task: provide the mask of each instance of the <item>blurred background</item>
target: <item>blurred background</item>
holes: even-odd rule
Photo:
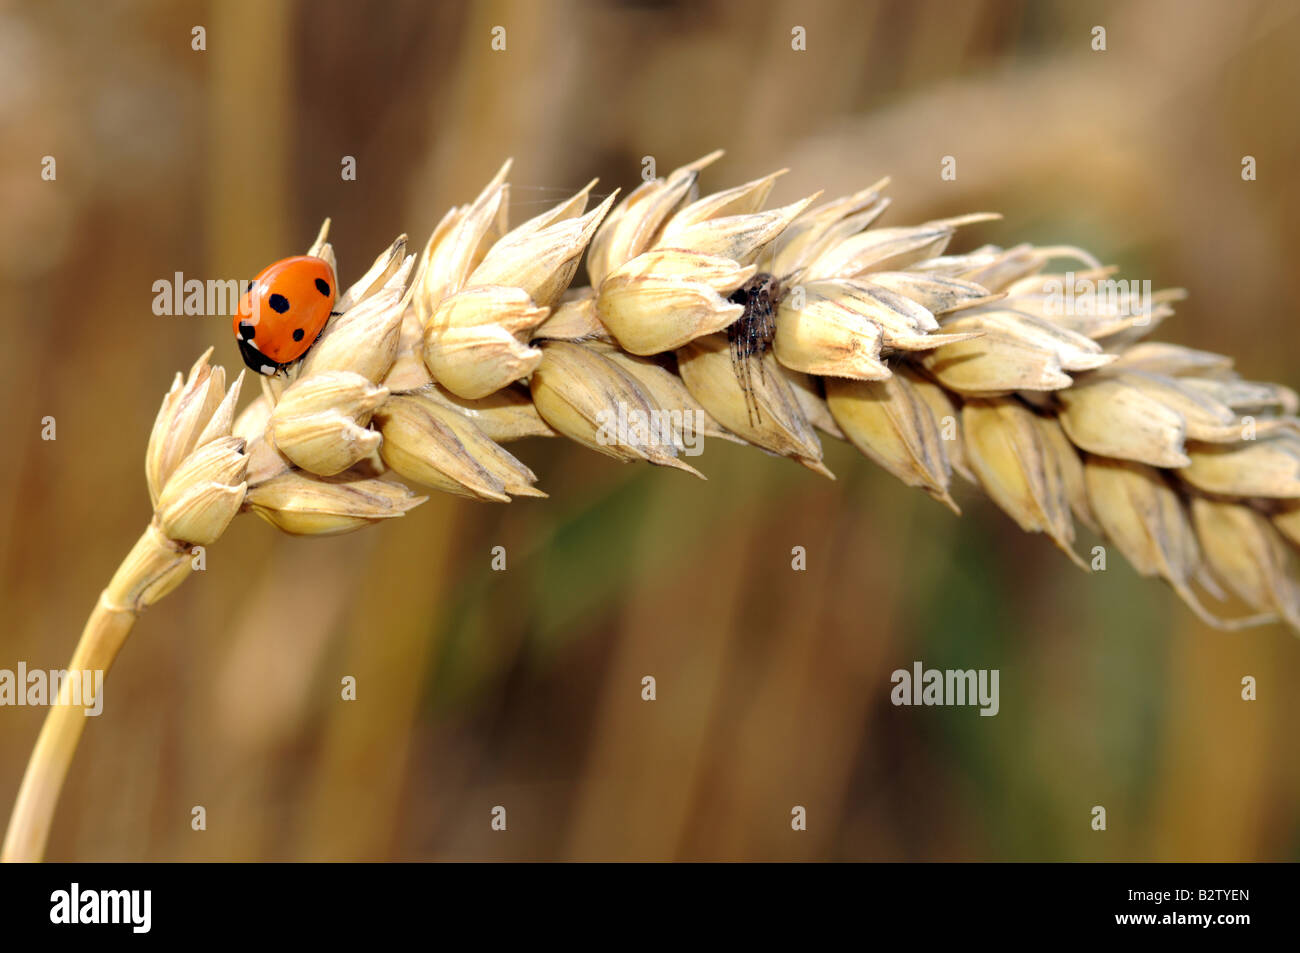
[[[252,517],[238,519],[194,578],[141,619],[107,682],[105,715],[88,724],[54,824],[49,860],[547,859],[598,860],[1300,860],[1300,641],[1279,626],[1230,635],[1204,628],[1162,583],[1139,579],[1118,557],[1092,578],[960,484],[961,520],[827,437],[832,483],[786,461],[716,441],[696,463],[710,478],[621,465],[561,440],[512,443],[551,498],[495,507],[438,495],[400,521],[336,539],[289,539]],[[823,188],[837,196],[892,174],[890,225],[976,210],[1000,210],[1006,220],[963,231],[958,251],[985,242],[1078,243],[1135,277],[1191,291],[1160,337],[1234,355],[1246,376],[1299,386],[1296,257],[1300,249],[1300,7],[1292,2],[681,2],[65,2],[0,2],[0,393],[6,441],[0,476],[0,667],[63,667],[97,595],[150,516],[141,463],[150,426],[171,377],[210,345],[232,373],[240,364],[226,319],[153,315],[156,279],[250,277],[271,261],[304,250],[328,215],[345,286],[401,231],[419,247],[447,206],[469,200],[510,155],[513,221],[523,220],[599,175],[598,193],[636,185],[646,154],[662,173],[718,147],[728,152],[702,179],[713,191],[789,165],[773,204]],[[891,706],[889,674],[918,660],[930,667],[1000,669],[1001,712]],[[6,819],[43,711],[0,708],[0,811]],[[490,572],[490,549],[507,547],[508,572]],[[507,834],[488,826],[495,805],[508,808]],[[1240,700],[1242,676],[1258,679],[1258,701]],[[1258,182],[1241,180],[1242,156],[1257,157]],[[794,545],[807,547],[808,571],[790,571]],[[1092,806],[1107,807],[1108,831],[1090,829]],[[940,180],[941,156],[957,157],[957,180]],[[339,700],[344,675],[358,679],[357,701]],[[207,808],[207,831],[190,830],[192,806]],[[41,181],[43,155],[57,157],[57,181]],[[642,676],[657,678],[657,701],[641,701]],[[807,808],[807,831],[791,831],[792,806]],[[57,418],[57,442],[39,439],[45,415]],[[340,179],[341,157],[356,157],[357,181]],[[506,27],[507,50],[490,49],[492,27]],[[806,28],[807,51],[791,51],[793,27]],[[1090,49],[1095,25],[1106,27],[1107,51]],[[191,49],[193,26],[205,27],[206,51]]]

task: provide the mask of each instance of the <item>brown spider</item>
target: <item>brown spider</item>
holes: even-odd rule
[[[727,329],[732,365],[745,396],[746,406],[750,424],[761,423],[761,408],[753,391],[752,374],[754,363],[758,366],[761,381],[765,382],[765,367],[762,359],[770,346],[775,332],[775,312],[781,289],[779,280],[771,273],[761,272],[756,274],[744,285],[728,297],[730,301],[743,306],[744,312]]]

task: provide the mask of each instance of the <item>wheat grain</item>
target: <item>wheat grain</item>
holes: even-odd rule
[[[1163,577],[1203,620],[1228,629],[1280,619],[1300,630],[1300,589],[1291,560],[1300,538],[1300,399],[1287,387],[1241,380],[1227,357],[1144,340],[1183,295],[1177,288],[1155,293],[1146,308],[1125,293],[1104,308],[1061,311],[1055,302],[1115,273],[1078,248],[1020,246],[946,254],[958,229],[996,216],[975,215],[906,227],[872,228],[887,207],[886,181],[814,207],[817,195],[766,212],[762,208],[780,172],[700,199],[697,182],[715,153],[586,211],[593,183],[547,212],[509,230],[508,162],[473,202],[446,214],[417,258],[400,236],[339,299],[340,314],[287,379],[262,380],[262,393],[235,419],[242,376],[230,389],[206,352],[164,398],[145,459],[154,519],[104,592],[86,627],[71,668],[108,668],[138,615],[188,577],[190,545],[215,543],[239,510],[253,512],[287,533],[322,536],[400,517],[422,501],[402,480],[488,502],[543,495],[528,467],[499,444],[528,436],[561,436],[620,460],[696,470],[682,460],[680,441],[602,440],[605,414],[691,412],[704,434],[755,445],[828,476],[817,431],[848,441],[891,473],[957,511],[950,487],[953,472],[978,485],[1027,532],[1042,532],[1086,570],[1075,550],[1074,521],[1099,530],[1142,574]],[[59,791],[82,728],[81,707],[53,707],[28,765],[4,844],[5,860],[40,858]],[[762,274],[775,290],[772,346],[761,335],[738,360],[723,332],[745,312],[731,297]],[[1206,607],[1201,592],[1220,599],[1226,587],[1256,613],[1229,621]],[[310,251],[335,265],[327,220]],[[590,287],[569,288],[585,250]],[[1048,264],[1078,261],[1081,272],[1053,273]]]

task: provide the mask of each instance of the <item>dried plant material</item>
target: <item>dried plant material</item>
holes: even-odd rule
[[[1060,421],[1067,435],[1077,447],[1098,455],[1173,468],[1185,466],[1190,462],[1184,449],[1187,426],[1184,416],[1146,388],[1134,384],[1131,380],[1116,376],[1093,376],[1058,394],[1062,407]]]
[[[231,434],[235,406],[243,380],[243,372],[228,392],[224,391],[225,370],[208,365],[209,350],[198,360],[183,383],[179,375],[160,407],[146,453],[146,472],[158,526],[167,538],[179,543],[210,544],[218,539],[240,508],[247,488],[246,477],[248,458],[244,455],[245,439]]]
[[[741,190],[699,200],[660,218],[664,206],[639,189],[626,201],[627,208],[610,218],[593,243],[592,259],[600,259],[591,272],[598,291],[597,316],[623,349],[638,355],[663,353],[727,327],[742,316],[742,308],[725,297],[738,290],[756,274],[754,262],[813,199],[808,198],[768,212],[748,211],[737,214],[720,214],[754,208],[771,187],[761,181]],[[678,171],[658,191],[665,196],[675,196],[685,178]]]
[[[663,248],[688,249],[698,254],[728,259],[744,264],[752,263],[760,254],[817,196],[812,196],[773,210],[683,223],[680,217],[689,215],[696,206],[690,206],[667,223],[657,245]]]
[[[761,178],[724,190],[694,201],[672,217],[663,229],[661,243],[668,247],[676,247],[675,236],[680,234],[682,230],[707,221],[755,214],[761,210],[777,179],[789,170],[782,169]]]
[[[462,414],[421,395],[403,395],[389,400],[375,417],[375,423],[384,438],[379,450],[383,462],[397,474],[422,485],[473,499],[495,502],[509,502],[506,484],[508,479],[515,486],[530,486],[535,477],[504,450],[490,440]]]
[[[1230,629],[1259,624],[1268,620],[1258,615],[1230,621],[1218,617],[1202,604],[1192,587],[1201,570],[1201,554],[1187,509],[1168,479],[1158,469],[1139,463],[1090,457],[1085,464],[1084,473],[1089,502],[1102,532],[1115,545],[1140,575],[1163,577],[1201,620],[1216,627]]]
[[[507,233],[514,243],[523,241],[553,225],[581,217],[585,211],[592,191],[599,180],[593,178],[581,189],[569,198],[558,203],[550,209],[508,231],[502,227],[502,239]]]
[[[801,307],[795,307],[791,296],[786,296],[778,307],[773,348],[778,361],[786,367],[810,374],[848,378],[864,381],[883,380],[891,373],[880,357],[883,338],[881,327],[858,311],[840,302],[847,296],[829,283],[815,283],[805,286],[807,297]]]
[[[234,408],[243,379],[242,372],[228,394],[225,389],[225,370],[207,363],[213,351],[210,347],[192,367],[188,376],[183,378],[178,374],[164,399],[152,429],[146,454],[145,469],[151,500],[156,506],[160,495],[172,472],[198,447],[215,437],[229,435],[234,415]]]
[[[955,343],[945,343],[921,356],[922,364],[929,374],[948,391],[970,396],[996,396],[1016,391],[1055,391],[1071,386],[1072,378],[1064,372],[1056,354],[1000,330],[983,331],[977,338],[954,334]],[[941,341],[949,333],[944,329],[935,336]]]
[[[625,371],[644,389],[654,407],[681,415],[682,419],[692,421],[701,436],[720,438],[739,443],[744,442],[721,426],[691,394],[670,363],[671,357],[640,357],[626,353],[615,346],[593,340],[586,345]]]
[[[232,435],[243,439],[248,460],[246,479],[251,487],[291,468],[291,462],[275,448],[267,433],[273,406],[265,394],[260,394],[236,418],[232,427]]]
[[[1056,456],[1050,452],[1034,413],[1015,400],[1006,398],[994,400],[970,400],[962,407],[968,459],[981,484],[995,503],[1012,517],[1026,532],[1044,532],[1081,568],[1089,568],[1073,550],[1074,533],[1065,483]]]
[[[484,398],[478,399],[460,398],[435,385],[431,385],[418,394],[465,415],[488,437],[495,442],[503,443],[530,437],[554,437],[559,435],[541,417],[526,389],[518,385],[504,388]]]
[[[489,203],[485,203],[474,228],[453,246],[458,267],[436,268],[437,249],[430,252],[430,264],[424,275],[425,286],[417,285],[417,320],[423,327],[422,356],[430,377],[457,396],[468,399],[480,399],[532,373],[542,354],[528,342],[569,286],[584,250],[614,201],[614,194],[589,214],[573,217],[585,204],[590,185],[572,198],[495,240],[467,276],[459,265],[474,258],[466,250],[483,248]],[[416,384],[419,373],[407,370],[404,380]]]
[[[812,376],[792,370],[778,363],[778,367],[783,373],[789,383],[798,404],[805,417],[812,426],[837,439],[847,439],[832,415],[825,399]]]
[[[451,329],[439,335],[435,344],[425,348],[425,362],[436,381],[457,395],[469,399],[484,397],[532,373],[541,360],[541,351],[524,343],[500,325],[488,324],[477,327]]]
[[[1300,501],[1293,500],[1283,502],[1277,507],[1272,516],[1273,524],[1278,530],[1293,546],[1300,547]]]
[[[434,231],[420,258],[410,292],[410,301],[421,324],[425,324],[445,297],[462,289],[471,270],[484,257],[508,205],[505,179],[511,164],[508,160],[471,205],[449,211]]]
[[[230,434],[242,438],[246,445],[263,436],[269,423],[273,407],[265,395],[259,394],[236,416],[231,426]]]
[[[359,426],[345,415],[334,411],[326,411],[317,414],[300,416],[280,422],[271,438],[272,446],[295,465],[316,475],[329,476],[342,472],[367,458],[377,450],[380,443],[379,434],[365,427]]]
[[[266,482],[278,475],[291,469],[292,463],[274,445],[269,437],[265,434],[258,437],[246,446],[246,453],[248,460],[246,479],[250,487]]]
[[[722,156],[722,151],[717,151],[676,170],[665,177],[643,183],[613,209],[591,241],[587,264],[591,287],[599,289],[608,275],[649,248],[667,218],[688,199],[696,185],[700,171]]]
[[[654,407],[651,398],[634,377],[591,348],[573,342],[554,341],[543,344],[543,359],[530,381],[532,398],[544,420],[561,434],[591,449],[624,462],[642,461],[684,470],[698,476],[703,475],[679,459],[676,444],[670,439],[664,440],[661,428],[652,426],[654,420],[662,420],[662,409]]]
[[[412,259],[408,258],[388,279],[386,283],[328,325],[304,358],[297,376],[299,380],[328,371],[350,371],[361,375],[377,384],[385,378],[396,359],[404,309],[402,301],[406,281],[412,268]]]
[[[1035,274],[1015,280],[1006,288],[1007,294],[1001,306],[1039,318],[1078,335],[1110,344],[1136,341],[1173,313],[1170,304],[1184,296],[1182,289],[1165,289],[1154,292],[1136,290],[1131,285],[1113,280],[1114,268],[1097,268],[1066,274]]]
[[[805,466],[828,477],[833,475],[821,464],[822,452],[820,442],[802,411],[789,383],[778,371],[775,358],[769,353],[760,360],[761,372],[752,378],[750,392],[745,390],[735,372],[727,339],[722,335],[712,335],[692,342],[677,351],[679,372],[688,390],[722,426],[751,443],[777,454],[794,458]]]
[[[545,493],[535,487],[536,475],[526,466],[492,439],[462,410],[450,408],[424,394],[410,396],[410,400],[421,405],[421,409],[439,421],[455,438],[476,463],[500,484],[506,493],[512,496],[545,497]]]
[[[434,313],[426,326],[422,347],[424,361],[433,379],[456,395],[470,399],[484,397],[530,374],[541,359],[540,351],[526,343],[534,330],[549,313],[548,308],[536,306],[530,296],[521,289],[487,286],[465,290],[446,298]]]
[[[157,518],[160,529],[169,539],[209,546],[220,537],[241,507],[247,487],[245,476],[248,459],[243,453],[244,441],[235,436],[222,436],[206,442],[183,460],[168,480],[157,504]]]
[[[908,485],[919,487],[960,516],[960,510],[949,493],[950,468],[933,414],[910,382],[899,374],[882,381],[853,381],[831,378],[826,379],[827,406],[849,441],[861,452]]]
[[[1078,320],[1074,321],[1063,320],[1062,322],[1098,341],[1111,353],[1118,353],[1142,340],[1174,313],[1173,309],[1165,305],[1155,305],[1148,314],[1122,315],[1114,318]]]
[[[821,362],[833,367],[833,354],[849,345],[855,332],[863,339],[869,356],[873,340],[880,343],[873,348],[878,358],[881,349],[923,351],[981,337],[982,332],[935,334],[940,326],[933,313],[918,302],[869,280],[840,280],[807,283],[781,299],[781,310],[787,314],[784,322],[778,321],[778,333],[784,323],[789,330],[799,328],[800,323],[810,323],[802,336],[811,339],[804,347],[820,347]],[[856,377],[860,379],[881,379],[879,375],[867,377],[831,369],[815,372],[830,376]],[[793,322],[788,314],[797,309],[811,311],[808,322]],[[866,363],[865,372],[872,373],[872,364]],[[793,349],[793,342],[787,342],[786,349]],[[800,309],[800,298],[804,298],[804,307]]]
[[[960,254],[946,254],[917,262],[907,269],[907,273],[930,277],[957,278],[970,281],[985,288],[992,294],[1005,295],[1007,286],[1017,278],[1034,273],[1041,268],[1036,258],[1028,253],[1032,247],[1027,245],[1005,251],[995,246],[988,245]],[[1010,277],[999,269],[1010,269]]]
[[[1026,346],[1053,354],[1062,370],[1070,372],[1081,372],[1102,367],[1114,360],[1114,355],[1103,353],[1101,346],[1091,339],[1038,317],[1004,308],[1000,301],[998,306],[967,311],[946,319],[943,323],[945,333],[980,333],[999,332],[1022,343]]]
[[[1063,256],[1074,260],[1075,267],[1064,274],[1056,270],[1047,271],[1037,267],[1019,277],[1004,283],[1002,289],[1009,299],[1040,300],[1056,292],[1069,291],[1074,294],[1086,294],[1090,288],[1095,290],[1095,282],[1113,278],[1118,272],[1117,267],[1099,265],[1091,256],[1076,254]],[[1028,261],[1044,262],[1047,249],[1035,249],[1031,246],[1020,246],[1029,252]],[[1103,311],[1108,301],[1094,301]],[[1072,277],[1073,281],[1067,290],[1066,285]]]
[[[1116,370],[1134,370],[1174,377],[1192,376],[1218,379],[1232,373],[1233,361],[1229,357],[1166,342],[1140,342],[1118,354],[1112,368]]]
[[[1066,436],[1058,420],[1053,417],[1039,414],[1035,416],[1044,437],[1045,451],[1054,458],[1061,475],[1070,509],[1075,519],[1094,531],[1100,529],[1091,509],[1085,483],[1083,464],[1079,452]]]
[[[1300,590],[1291,571],[1291,558],[1281,537],[1265,516],[1252,508],[1238,503],[1195,498],[1192,502],[1193,523],[1206,558],[1216,577],[1254,609],[1279,615],[1294,628],[1300,628]]]
[[[1196,444],[1189,446],[1190,462],[1179,470],[1180,477],[1192,486],[1207,493],[1243,498],[1300,498],[1300,439],[1291,434],[1228,445]]]
[[[578,341],[597,340],[612,342],[613,338],[599,317],[596,293],[591,287],[569,291],[562,299],[550,316],[534,331],[533,340],[545,339]]]
[[[1085,269],[1094,271],[1103,267],[1095,258],[1083,250],[1066,246],[1040,247],[1024,244],[1007,249],[987,245],[971,253],[919,263],[915,270],[933,271],[975,282],[995,293],[1010,293],[1028,279],[1036,279],[1050,260],[1063,258],[1072,260],[1083,265]]]
[[[494,244],[468,278],[466,287],[493,286],[509,286],[520,291],[546,312],[567,289],[577,269],[582,253],[617,196],[616,192],[590,213],[575,219],[561,219],[538,229],[527,224],[511,232]],[[434,323],[438,318],[438,312],[434,313]]]
[[[1187,439],[1203,441],[1233,441],[1241,438],[1242,433],[1239,419],[1230,407],[1211,396],[1188,386],[1185,381],[1141,371],[1112,371],[1107,374],[1132,386],[1155,400],[1179,413],[1184,418]]]
[[[872,225],[889,206],[889,200],[879,195],[888,183],[887,178],[859,192],[832,200],[807,211],[792,223],[771,247],[765,258],[767,269],[789,284],[804,281],[808,267],[829,249]]]
[[[640,256],[614,272],[600,285],[597,301],[597,315],[621,347],[633,354],[646,355],[672,350],[694,339],[723,329],[741,316],[744,307],[728,301],[724,295],[733,292],[755,274],[753,266],[742,267],[736,262],[686,251],[667,250]]]
[[[1235,378],[1225,379],[1208,379],[1204,377],[1181,378],[1184,387],[1198,391],[1227,406],[1239,414],[1276,414],[1295,415],[1300,409],[1300,397],[1290,388],[1275,384],[1246,381]]]
[[[942,253],[960,225],[999,219],[997,214],[976,214],[959,218],[931,222],[917,227],[875,229],[847,238],[823,252],[808,266],[804,278],[810,281],[821,279],[852,278],[871,272],[896,271]]]
[[[720,294],[729,294],[743,285],[756,274],[756,265],[740,265],[734,259],[707,254],[688,249],[650,249],[614,271],[602,285],[602,293],[617,279],[621,283],[634,283],[634,279],[652,277],[662,280],[690,281],[703,285]],[[598,314],[604,314],[603,297],[598,297],[597,306]]]
[[[288,387],[273,411],[267,424],[267,433],[275,447],[295,465],[317,475],[328,476],[343,472],[375,452],[380,442],[379,434],[367,428],[371,415],[388,398],[387,388],[373,386],[367,378],[350,371],[329,371],[301,379]]]
[[[716,152],[586,212],[592,185],[510,230],[508,162],[471,203],[444,215],[417,257],[398,237],[338,299],[339,310],[298,365],[273,378],[259,377],[261,393],[236,417],[242,377],[229,387],[207,351],[165,396],[149,438],[145,466],[153,518],[100,597],[78,646],[107,668],[139,613],[190,576],[192,546],[215,544],[238,511],[249,510],[288,534],[337,534],[400,516],[421,502],[398,478],[481,501],[540,495],[533,472],[499,443],[529,436],[562,436],[622,461],[644,461],[689,471],[686,433],[652,423],[690,417],[697,433],[750,443],[828,476],[815,427],[848,440],[893,473],[951,506],[950,469],[971,477],[1027,531],[1045,533],[1076,561],[1073,518],[1098,525],[1143,574],[1162,576],[1205,621],[1232,628],[1280,617],[1300,631],[1300,589],[1289,547],[1300,541],[1300,398],[1288,387],[1242,380],[1227,357],[1142,339],[1171,314],[1182,290],[1121,290],[1099,306],[1061,307],[1060,295],[1088,294],[1118,274],[1079,248],[1021,245],[948,252],[958,227],[992,218],[977,214],[909,227],[875,228],[889,203],[880,193],[887,181],[812,208],[812,197],[764,212],[777,173],[701,198],[698,180]],[[3,857],[39,859],[81,725],[54,706],[20,789]],[[1231,588],[1260,614],[1223,622],[1196,600],[1192,580],[1214,595]],[[309,251],[338,271],[327,220]],[[585,249],[592,287],[568,288]],[[1046,270],[1062,259],[1078,266],[1073,272]]]
[[[1143,464],[1090,456],[1083,468],[1090,506],[1102,531],[1116,546],[1139,574],[1164,578],[1195,608],[1200,609],[1190,587],[1200,563],[1199,549],[1183,502],[1159,470]]]
[[[153,605],[176,589],[192,573],[192,554],[189,544],[171,539],[156,524],[151,523],[122,562],[100,600],[111,608],[136,614]]]
[[[398,354],[381,383],[392,393],[403,393],[421,389],[433,385],[433,378],[428,369],[423,354],[424,327],[412,307],[408,306],[403,315],[399,331]]]
[[[335,301],[335,310],[342,315],[361,302],[384,289],[404,266],[407,259],[407,235],[400,235],[387,249],[378,256],[368,271]]]
[[[860,282],[868,287],[882,289],[909,300],[933,315],[947,314],[991,303],[1001,298],[1001,294],[993,294],[978,284],[960,279],[907,272],[873,272]]]
[[[910,382],[915,392],[929,407],[936,423],[940,437],[944,442],[945,454],[953,471],[971,483],[977,483],[976,478],[968,465],[960,419],[959,408],[950,394],[932,380],[911,368],[900,366],[893,373],[906,377]]]
[[[400,484],[377,479],[319,478],[296,472],[287,472],[249,490],[245,501],[249,510],[290,535],[335,535],[358,529],[377,521],[399,517],[424,501],[425,497],[416,496]]]

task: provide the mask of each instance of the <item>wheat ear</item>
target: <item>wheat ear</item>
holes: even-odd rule
[[[957,511],[949,486],[954,472],[980,487],[1025,530],[1043,533],[1086,570],[1073,545],[1076,519],[1105,536],[1145,575],[1162,577],[1208,623],[1230,629],[1280,619],[1300,629],[1300,596],[1290,550],[1300,543],[1300,399],[1287,387],[1243,381],[1223,356],[1142,339],[1172,312],[1179,290],[1142,295],[1126,286],[1097,306],[1060,308],[1060,302],[1087,298],[1113,272],[1079,248],[1021,246],[946,253],[959,227],[997,216],[975,215],[906,227],[872,228],[887,207],[884,183],[816,206],[817,195],[764,211],[778,173],[701,198],[697,183],[716,153],[587,210],[592,184],[537,218],[509,228],[508,162],[471,204],[450,210],[417,256],[400,236],[338,300],[339,315],[288,378],[261,379],[262,393],[236,418],[242,375],[227,391],[224,371],[202,357],[165,397],[149,441],[145,466],[155,517],[96,605],[70,667],[108,669],[138,615],[189,575],[192,547],[216,542],[236,513],[250,511],[290,534],[330,535],[400,516],[423,501],[403,481],[487,502],[542,495],[533,472],[501,445],[528,436],[562,436],[624,462],[645,462],[690,471],[683,432],[609,431],[610,420],[691,420],[697,433],[761,447],[827,476],[818,432],[846,440],[893,474]],[[39,860],[85,716],[62,695],[46,720],[20,788],[2,853],[5,860]],[[1226,588],[1254,611],[1231,621],[1206,606],[1201,593],[1222,599]],[[336,264],[326,223],[309,252]],[[590,287],[569,288],[585,251]],[[1051,272],[1055,260],[1080,269]]]

